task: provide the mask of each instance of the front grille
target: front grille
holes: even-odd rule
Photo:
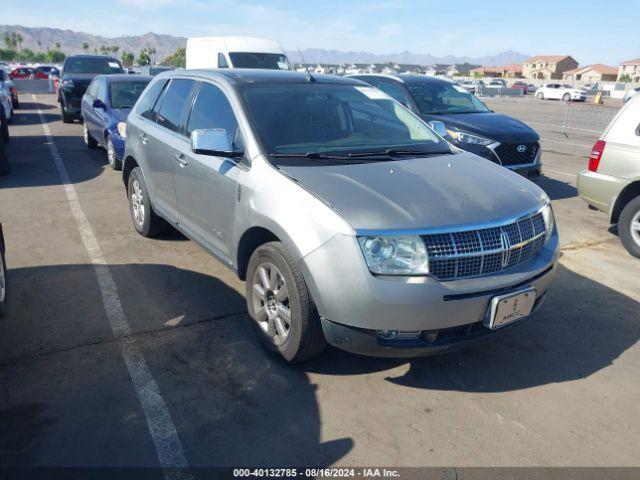
[[[450,280],[474,277],[491,274],[503,271],[534,258],[541,250],[545,242],[545,226],[542,213],[538,213],[501,226],[474,230],[424,235],[423,239],[428,253],[430,273],[441,280]]]
[[[505,166],[529,164],[534,162],[539,149],[539,142],[534,142],[532,143],[524,143],[502,144],[495,148],[494,152],[500,160],[500,163]],[[523,152],[519,152],[518,149],[526,148]]]

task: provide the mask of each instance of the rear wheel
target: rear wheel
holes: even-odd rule
[[[637,197],[629,202],[622,211],[619,218],[618,229],[619,236],[623,245],[630,254],[636,257],[640,258],[640,197]]]
[[[269,350],[278,354],[287,362],[294,363],[317,356],[327,345],[320,323],[319,315],[300,271],[283,244],[279,242],[269,242],[259,247],[252,255],[248,265],[246,285],[246,296],[249,314],[254,321],[255,329],[260,340]]]
[[[540,99],[541,100],[545,99],[544,98],[544,96],[543,92],[539,92],[536,94],[536,98]]]
[[[88,129],[87,123],[83,121],[83,135],[84,141],[86,145],[89,149],[93,149],[97,148],[97,144],[96,140],[92,137]]]
[[[568,93],[567,93],[563,95],[562,100],[566,102],[570,102],[571,100],[571,95]]]
[[[154,212],[150,201],[147,187],[140,168],[136,167],[130,173],[127,190],[128,194],[130,212],[134,227],[138,233],[145,237],[153,237],[164,231],[167,226],[166,222]]]

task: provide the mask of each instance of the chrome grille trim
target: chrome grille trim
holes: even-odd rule
[[[504,271],[530,260],[539,254],[546,240],[546,230],[542,213],[538,212],[498,226],[443,233],[421,235],[428,253],[430,274],[441,280],[451,280],[489,275]]]

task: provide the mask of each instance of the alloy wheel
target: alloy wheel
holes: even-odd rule
[[[6,290],[6,281],[5,276],[3,258],[1,254],[0,257],[0,302],[3,302],[5,300]]]
[[[640,247],[640,211],[637,211],[633,217],[630,224],[631,236],[635,243]]]
[[[137,225],[141,226],[144,224],[145,216],[145,211],[144,198],[141,186],[139,180],[135,179],[132,184],[131,203],[134,219]]]
[[[289,336],[291,328],[291,312],[288,289],[282,274],[272,262],[263,262],[255,270],[252,281],[252,300],[255,319],[260,327],[273,341],[276,346],[283,345]]]

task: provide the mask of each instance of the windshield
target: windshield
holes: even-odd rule
[[[134,105],[140,95],[146,87],[149,81],[135,80],[137,81],[124,81],[110,82],[109,88],[111,108],[118,109],[131,109]]]
[[[465,89],[456,85],[442,82],[426,82],[422,83],[408,83],[407,88],[422,114],[440,114],[481,113],[488,112],[491,110],[474,96]]]
[[[242,95],[259,137],[270,154],[305,154],[317,152],[326,152],[350,154],[360,152],[382,151],[392,148],[418,150],[422,153],[451,153],[448,144],[439,138],[426,124],[384,93],[372,87],[328,84],[307,83],[303,84],[282,84],[274,85],[256,84],[243,87]]]
[[[279,70],[290,70],[289,64],[286,56],[282,54],[264,53],[242,53],[237,52],[233,53],[228,53],[234,68],[274,69]]]
[[[81,57],[71,57],[66,60],[64,67],[64,73],[94,74],[110,74],[123,73],[122,67],[118,61],[114,59],[105,57],[103,58]]]

